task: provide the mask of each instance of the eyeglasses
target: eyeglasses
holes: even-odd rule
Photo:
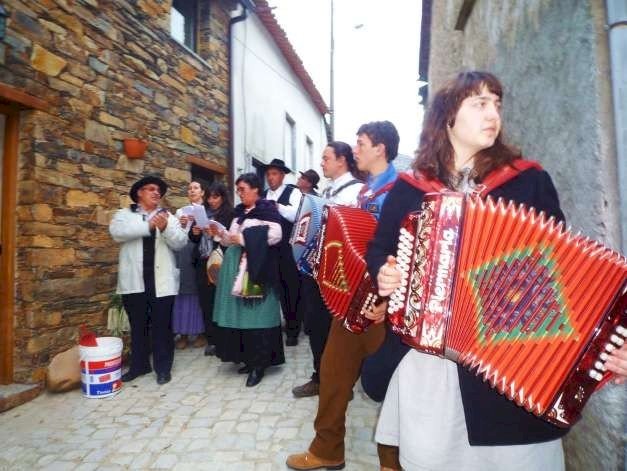
[[[144,192],[144,191],[152,193],[157,192],[160,196],[161,194],[160,188],[156,185],[146,185],[138,189],[138,192]]]

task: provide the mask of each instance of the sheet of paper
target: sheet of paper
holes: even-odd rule
[[[193,206],[193,211],[191,215],[193,216],[197,226],[203,229],[208,226],[209,223],[204,206]]]
[[[194,210],[194,206],[193,205],[189,205],[181,208],[181,214],[186,216],[193,215]]]
[[[210,220],[208,224],[216,228],[217,228],[219,235],[227,230],[225,226],[224,226],[219,222],[214,220]]]

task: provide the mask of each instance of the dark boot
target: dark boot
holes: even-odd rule
[[[247,387],[253,387],[260,383],[264,375],[264,369],[255,367],[250,372],[247,379],[246,384]]]

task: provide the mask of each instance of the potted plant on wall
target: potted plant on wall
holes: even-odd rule
[[[143,158],[148,144],[146,140],[136,137],[124,138],[123,142],[124,152],[129,159],[136,159]]]
[[[134,120],[129,123],[129,135],[123,139],[123,148],[124,152],[129,159],[139,159],[144,157],[148,144],[148,140],[144,137],[148,135],[145,123],[136,122]]]

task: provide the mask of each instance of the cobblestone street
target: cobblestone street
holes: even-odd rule
[[[214,357],[203,357],[203,349],[176,350],[172,383],[159,387],[152,373],[124,386],[117,396],[99,399],[84,398],[79,390],[57,395],[45,393],[33,401],[0,414],[0,470],[36,469],[57,470],[170,469],[179,470],[282,470],[288,454],[305,450],[313,436],[313,420],[317,406],[317,398],[294,399],[291,393],[292,387],[304,383],[311,371],[311,359],[307,337],[301,336],[299,346],[286,348],[286,364],[268,369],[260,386],[249,388],[244,387],[246,376],[237,374],[235,365],[221,362]],[[348,410],[346,470],[378,470],[375,444],[372,440],[379,405],[366,397],[358,384]]]

